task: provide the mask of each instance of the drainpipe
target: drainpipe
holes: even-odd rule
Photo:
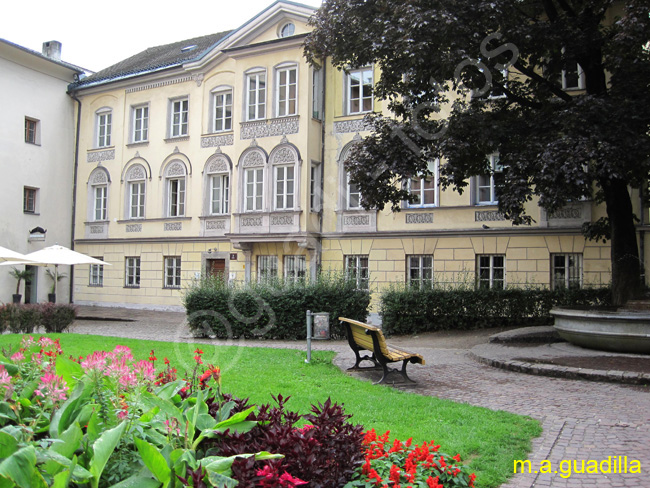
[[[74,250],[75,245],[75,232],[77,189],[79,154],[80,121],[81,116],[82,102],[77,98],[76,93],[73,91],[68,94],[78,104],[76,125],[75,148],[73,178],[72,212],[71,233],[71,249]],[[74,279],[74,266],[71,265],[69,285],[69,295],[70,303],[74,303],[73,299]]]
[[[640,211],[639,234],[639,258],[641,266],[640,274],[642,286],[645,288],[646,284],[645,251],[645,232],[646,232],[644,227],[646,223],[645,214],[645,210],[643,194],[644,189],[642,184],[640,189],[639,198]]]
[[[324,186],[325,172],[324,168],[325,164],[325,148],[326,126],[326,58],[322,65],[322,95],[321,99],[322,103],[321,143],[321,166],[320,170],[321,174],[320,183],[320,191],[319,226],[318,249],[318,258],[319,264],[321,264],[322,248],[322,239],[324,210]]]

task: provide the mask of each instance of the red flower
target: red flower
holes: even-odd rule
[[[401,475],[399,467],[395,465],[392,465],[390,469],[389,478],[389,480],[397,484],[400,481]]]
[[[195,360],[198,365],[203,364],[202,360],[200,355],[198,355],[194,357]]]
[[[170,362],[166,356],[164,359],[164,363],[165,365],[169,365],[170,363]]]
[[[201,349],[197,348],[194,352],[199,355],[202,355],[203,353],[203,351]]]
[[[473,472],[469,477],[470,480],[469,485],[470,487],[474,487],[474,482],[476,478],[476,476]]]
[[[154,353],[154,352],[153,348],[150,353],[149,359],[147,359],[151,362],[155,362],[157,359]]]
[[[458,462],[462,461],[461,460],[461,458],[460,454],[458,454],[452,458],[454,459],[454,460]]]

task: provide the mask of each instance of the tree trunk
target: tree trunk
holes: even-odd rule
[[[612,305],[621,306],[631,298],[636,298],[641,294],[640,265],[636,231],[631,199],[626,183],[621,180],[610,180],[603,184],[607,212],[610,224],[611,234],[612,297]]]

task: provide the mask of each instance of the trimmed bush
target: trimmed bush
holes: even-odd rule
[[[438,289],[434,288],[422,289],[406,286],[392,286],[382,294],[380,308],[384,333],[389,334],[411,334],[429,331],[457,329],[477,329],[500,326],[519,326],[552,325],[553,319],[549,312],[554,306],[574,307],[605,306],[609,304],[610,289],[551,290],[545,289],[520,289],[512,288],[501,290]]]
[[[344,337],[344,332],[337,319],[340,315],[362,321],[367,318],[370,301],[370,291],[356,289],[355,281],[338,274],[323,274],[313,283],[305,281],[293,282],[278,281],[243,285],[229,285],[218,279],[206,279],[196,283],[185,292],[184,301],[190,328],[194,334],[199,336],[214,335],[220,338],[247,338],[297,340],[306,338],[306,311],[330,313],[331,335],[335,338]]]
[[[7,304],[0,306],[0,333],[8,330],[12,333],[18,333],[29,334],[33,333],[38,327],[43,326],[48,333],[61,332],[65,331],[72,323],[76,317],[76,310],[74,306],[67,304],[42,303],[40,304]]]
[[[65,304],[44,303],[40,305],[41,323],[47,333],[60,333],[65,331],[68,329],[75,319],[77,314],[76,309],[73,305]]]

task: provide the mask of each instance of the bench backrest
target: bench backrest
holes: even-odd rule
[[[357,321],[343,317],[339,317],[339,320],[348,323],[351,331],[354,342],[360,347],[370,351],[374,351],[374,347],[373,343],[372,334],[376,335],[383,355],[388,356],[389,353],[383,333],[379,328]]]

